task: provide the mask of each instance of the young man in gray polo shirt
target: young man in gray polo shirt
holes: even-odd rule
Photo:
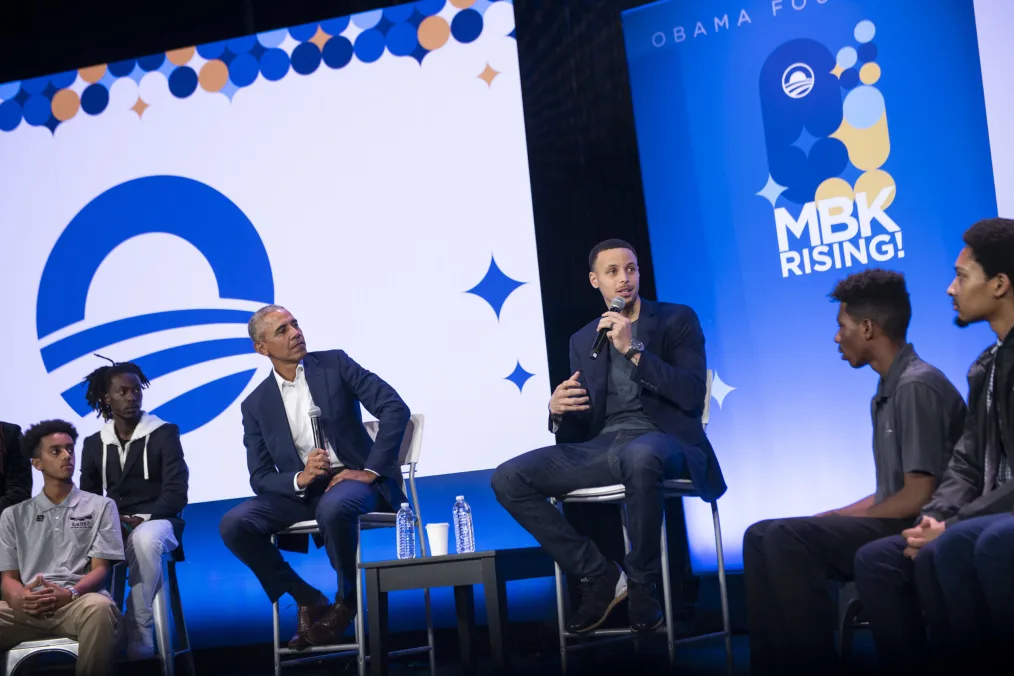
[[[96,676],[114,673],[114,645],[119,617],[119,610],[104,588],[114,562],[123,560],[124,552],[117,509],[112,499],[80,491],[73,482],[77,433],[73,426],[61,420],[42,421],[24,434],[23,449],[44,479],[43,491],[32,499],[5,510],[0,516],[0,565],[3,599],[0,603],[0,653],[22,642],[56,636],[76,640],[79,644],[76,672],[77,676]]]
[[[746,531],[743,548],[750,634],[752,674],[830,673],[835,669],[833,642],[833,603],[826,588],[827,579],[844,581],[853,579],[855,554],[862,545],[906,529],[935,490],[962,430],[967,410],[960,394],[940,371],[921,360],[905,340],[912,310],[902,274],[874,269],[852,275],[838,283],[830,297],[839,303],[837,342],[843,358],[855,369],[868,365],[882,377],[871,405],[876,483],[876,492],[846,507],[809,517],[760,521]]]

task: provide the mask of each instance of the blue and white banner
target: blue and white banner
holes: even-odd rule
[[[869,403],[877,382],[872,371],[852,372],[834,351],[835,309],[826,296],[838,279],[866,267],[886,267],[906,273],[915,312],[909,336],[922,356],[943,369],[963,392],[965,368],[989,339],[984,329],[957,330],[946,292],[964,229],[978,219],[998,215],[990,139],[994,125],[1010,128],[1008,109],[994,108],[988,119],[976,21],[1011,21],[1008,3],[943,0],[933,2],[862,0],[673,0],[630,11],[623,20],[659,299],[685,302],[697,309],[705,328],[710,366],[717,371],[710,433],[731,489],[721,503],[726,550],[733,565],[740,563],[741,532],[752,522],[767,517],[810,514],[849,503],[874,492]],[[714,567],[714,547],[707,507],[690,500],[687,520],[696,566]]]

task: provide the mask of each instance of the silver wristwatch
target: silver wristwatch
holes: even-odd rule
[[[78,599],[80,595],[74,586],[68,588],[68,590],[71,594],[71,600],[72,602],[77,600]]]
[[[632,359],[636,354],[643,352],[645,348],[644,344],[636,339],[631,339],[630,345],[627,351],[625,352],[624,357],[628,360]]]

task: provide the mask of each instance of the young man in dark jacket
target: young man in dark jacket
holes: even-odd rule
[[[139,367],[129,361],[101,367],[88,376],[87,399],[92,408],[108,422],[102,429],[85,440],[82,457],[81,490],[111,497],[115,502],[120,514],[130,586],[125,622],[128,659],[146,659],[154,655],[152,602],[156,591],[161,585],[163,552],[179,551],[184,523],[180,515],[187,502],[189,472],[182,451],[179,428],[141,410],[142,390],[150,384]]]
[[[21,451],[21,428],[16,425],[0,421],[0,514],[9,507],[30,498],[32,489],[32,477],[30,464],[28,459]]]
[[[1014,482],[1011,478],[1014,455],[1014,340],[1011,335],[1014,324],[1014,220],[997,218],[977,222],[964,235],[965,245],[955,264],[956,275],[948,290],[957,313],[958,326],[987,321],[998,339],[975,360],[968,373],[969,397],[965,429],[941,483],[915,525],[898,536],[879,540],[860,549],[856,557],[856,582],[869,617],[880,659],[890,668],[911,669],[943,658],[981,657],[983,644],[993,632],[1002,632],[1005,627],[989,624],[990,608],[1000,607],[999,622],[1009,622],[1014,604],[1014,570],[1014,540],[1009,515],[1014,505]],[[984,593],[980,572],[989,575],[996,570],[997,586]],[[927,624],[932,644],[927,646]]]

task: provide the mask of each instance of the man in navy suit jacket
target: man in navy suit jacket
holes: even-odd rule
[[[531,533],[569,576],[580,578],[580,605],[568,621],[568,631],[580,633],[596,629],[628,594],[631,625],[637,631],[655,630],[663,620],[655,586],[660,572],[660,533],[663,515],[662,481],[687,476],[705,501],[714,501],[726,491],[725,480],[701,422],[706,390],[706,363],[703,333],[696,315],[688,306],[640,300],[637,256],[630,244],[614,238],[595,246],[589,257],[591,285],[600,291],[607,306],[618,296],[627,303],[621,313],[607,312],[572,335],[570,343],[570,367],[574,374],[554,390],[550,403],[550,428],[563,443],[525,453],[499,466],[491,478],[498,501]],[[581,536],[547,499],[579,489],[616,484],[626,486],[628,528],[633,549],[626,557],[626,575],[615,562],[608,561],[590,539]],[[595,359],[589,357],[599,329],[608,328],[609,348]]]
[[[270,358],[274,372],[246,398],[241,407],[250,480],[255,496],[227,512],[219,526],[225,545],[254,572],[272,602],[289,592],[299,606],[297,632],[288,645],[295,649],[338,642],[355,615],[355,555],[358,543],[358,516],[372,511],[388,511],[405,501],[398,455],[411,412],[393,388],[376,375],[361,367],[341,350],[308,353],[297,321],[283,307],[270,305],[253,314],[248,327],[257,352]],[[269,540],[271,535],[297,522],[316,518],[331,565],[338,572],[338,592],[334,603],[299,577]],[[315,448],[308,413],[311,406],[319,407],[326,448]],[[380,421],[376,441],[371,439],[362,422],[360,403]]]

